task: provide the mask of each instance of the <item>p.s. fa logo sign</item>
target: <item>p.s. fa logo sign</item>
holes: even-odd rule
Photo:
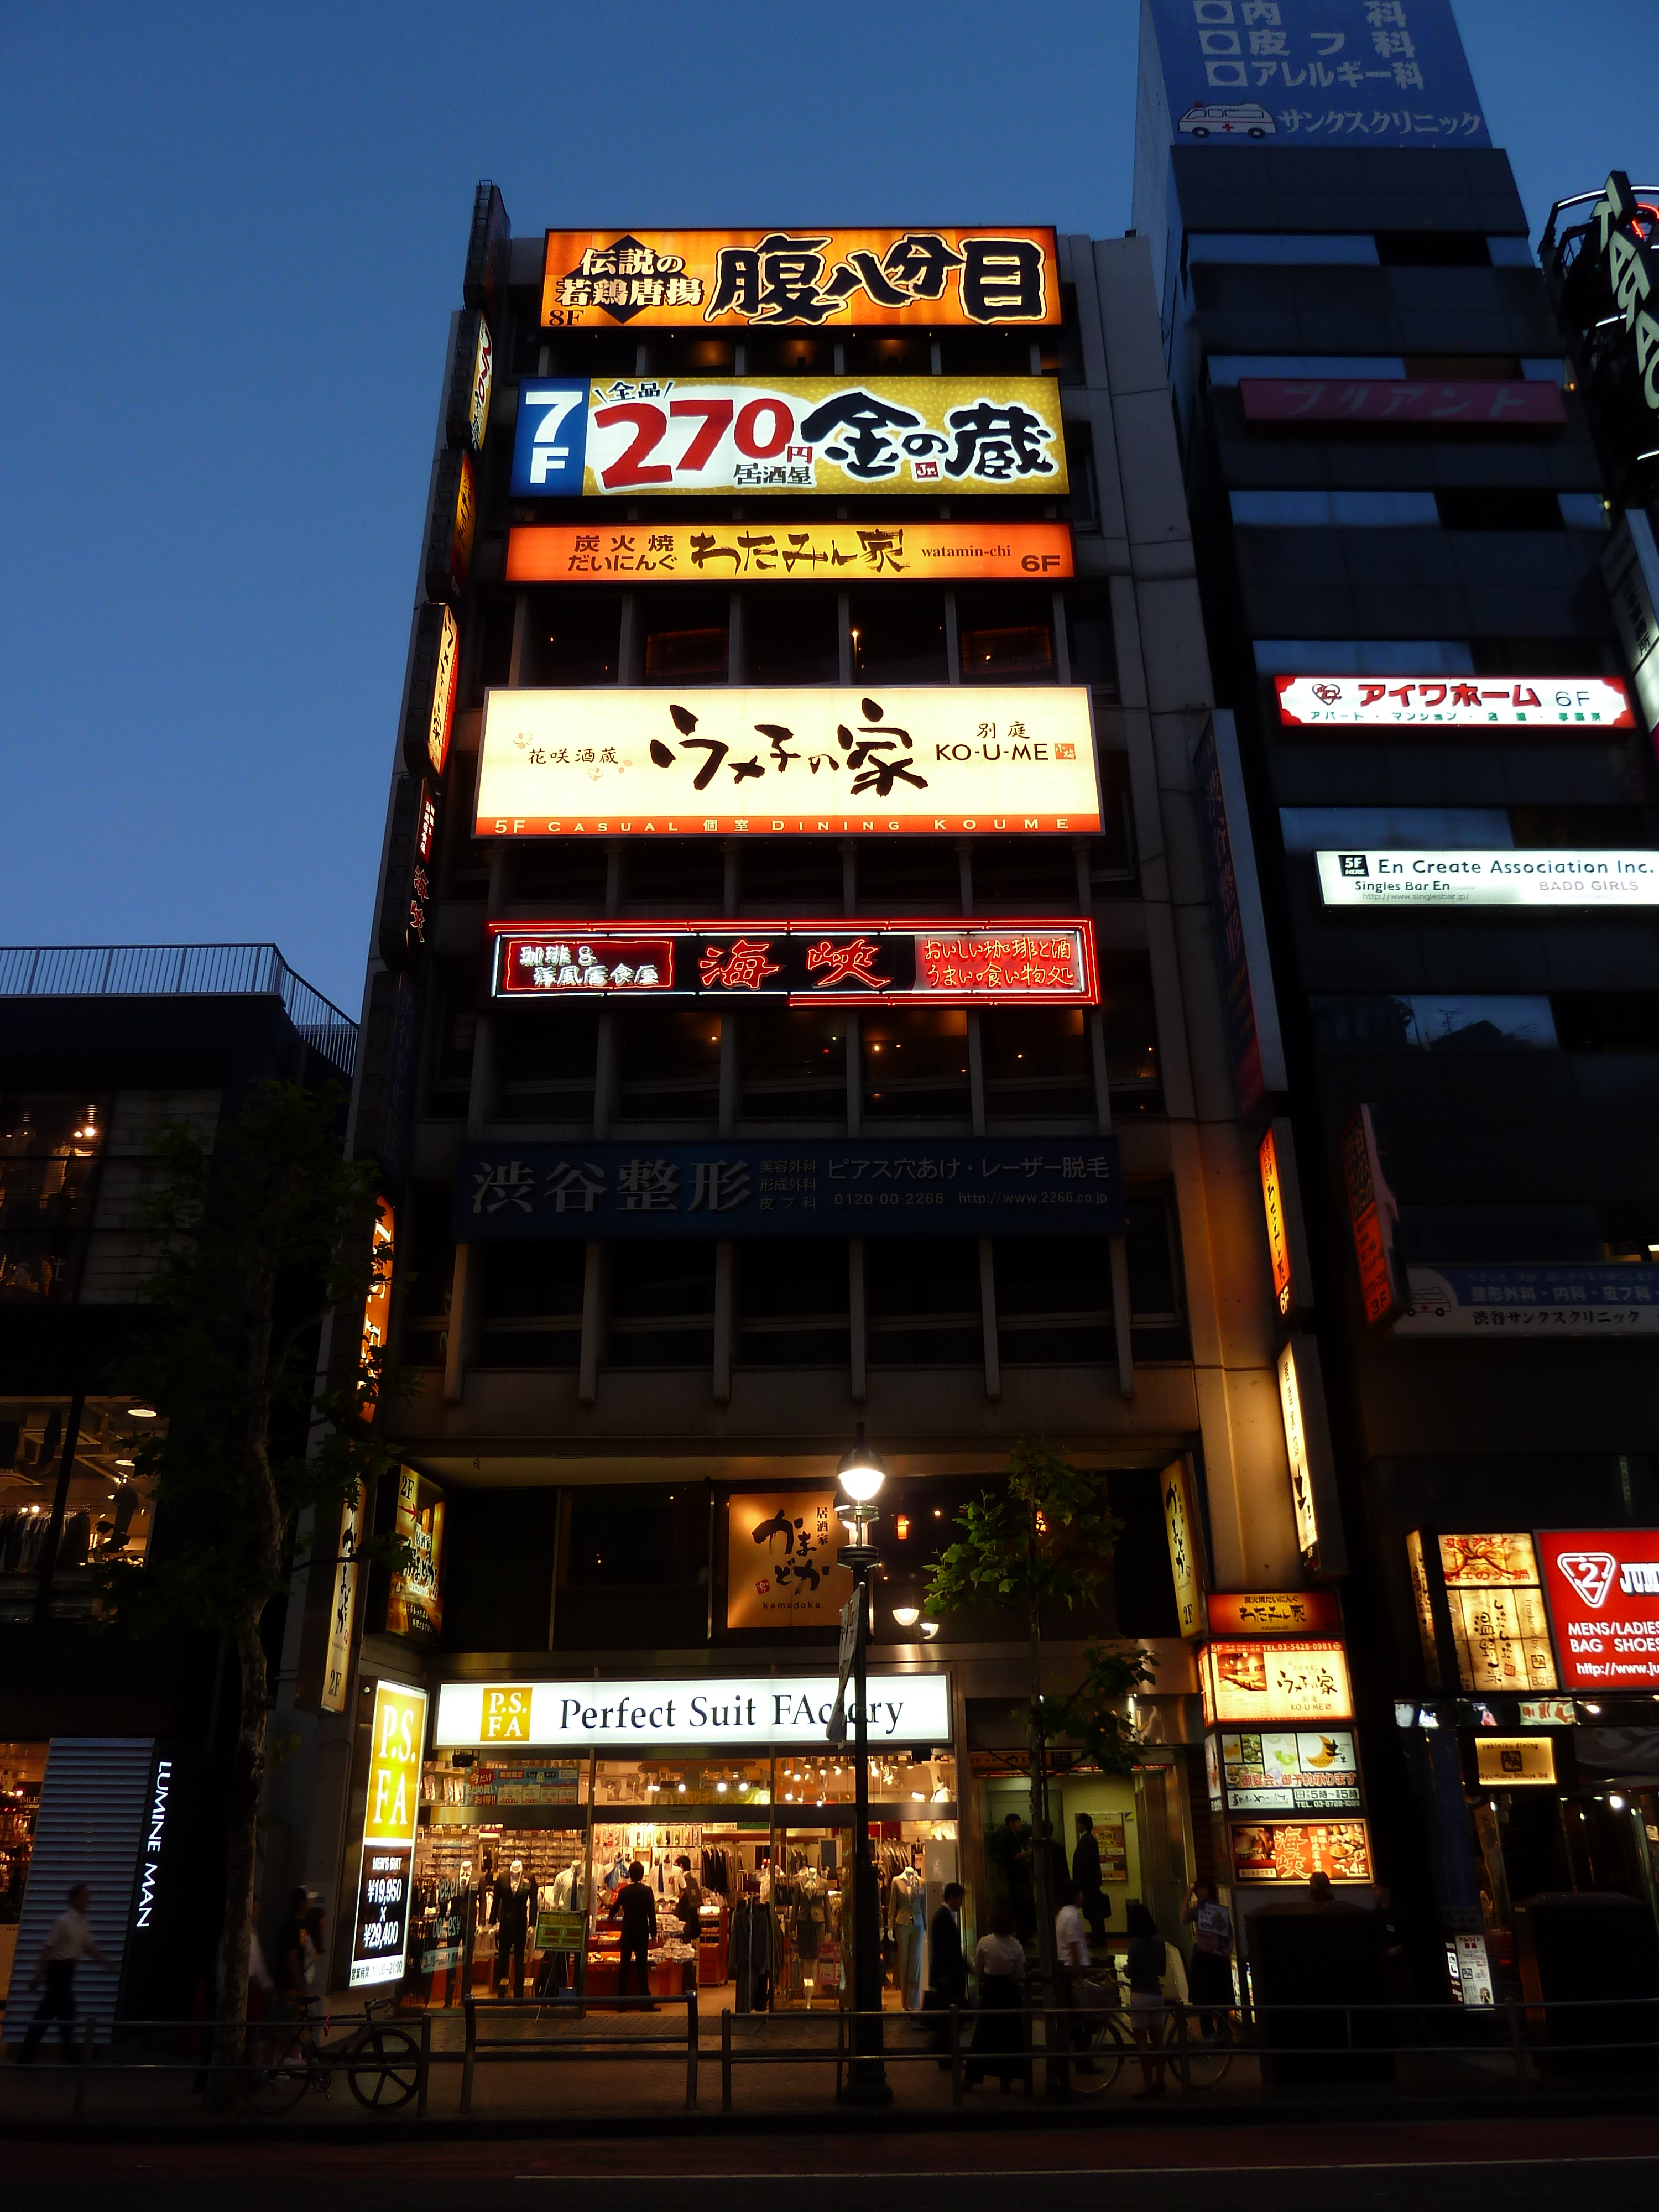
[[[482,1743],[522,1743],[528,1741],[532,1717],[532,1689],[531,1685],[489,1685],[483,1692],[479,1738]]]

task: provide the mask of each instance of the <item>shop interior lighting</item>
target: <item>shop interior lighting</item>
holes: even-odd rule
[[[1583,1701],[1583,1711],[1594,1716],[1599,1717],[1603,1710],[1599,1703]]]
[[[896,1624],[907,1629],[914,1627],[921,1617],[921,1609],[919,1606],[908,1603],[894,1605],[891,1608],[891,1616]]]
[[[145,1420],[157,1419],[156,1410],[149,1405],[141,1403],[130,1406],[128,1409],[128,1417],[134,1419]]]
[[[924,1640],[931,1640],[936,1637],[940,1625],[936,1621],[923,1620],[920,1623],[920,1632]]]
[[[1626,1809],[1626,1802],[1623,1795],[1613,1794],[1608,1796],[1607,1802],[1613,1809],[1620,1811]]]

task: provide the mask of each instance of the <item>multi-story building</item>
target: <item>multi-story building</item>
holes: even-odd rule
[[[1233,709],[1277,985],[1290,1089],[1255,1108],[1288,1400],[1316,1398],[1306,1449],[1336,1480],[1352,1571],[1343,1596],[1368,1744],[1373,1850],[1432,1967],[1440,1932],[1473,1995],[1516,1966],[1517,1903],[1540,1892],[1601,1889],[1651,1902],[1659,1740],[1608,1732],[1651,1723],[1657,1511],[1653,1328],[1659,1324],[1659,1194],[1650,1134],[1659,1103],[1659,805],[1650,720],[1633,702],[1604,578],[1611,516],[1578,367],[1568,356],[1505,154],[1492,145],[1447,0],[1147,0],[1134,219],[1151,239],[1219,699]],[[1576,319],[1604,353],[1621,307],[1612,296]],[[1642,218],[1613,236],[1613,261],[1645,253]],[[1323,1547],[1316,1499],[1300,1528],[1308,1559]],[[1588,260],[1571,305],[1590,303]]]
[[[1025,230],[511,234],[499,194],[483,185],[451,334],[365,1013],[353,1142],[381,1161],[395,1221],[392,1348],[414,1392],[382,1409],[407,1464],[379,1520],[417,1546],[413,1574],[319,1577],[291,1614],[281,1725],[305,1741],[274,1784],[285,1871],[341,1899],[337,1980],[399,1973],[405,1944],[377,1901],[354,1921],[379,1704],[418,1692],[429,1709],[418,1822],[368,1844],[414,1853],[408,1985],[434,2002],[494,1979],[494,1887],[516,1859],[546,1905],[578,1909],[637,1850],[667,1889],[684,1850],[711,1886],[707,1972],[727,1979],[733,1907],[767,1897],[779,2002],[835,2001],[853,1775],[824,1739],[844,1571],[834,1470],[860,1426],[888,1462],[875,1623],[886,1908],[959,1870],[984,1895],[984,1835],[1020,1808],[1024,1633],[1000,1616],[924,1620],[921,1589],[964,1500],[1001,1476],[1016,1439],[1042,1437],[1101,1477],[1120,1523],[1113,1582],[1091,1615],[1048,1623],[1056,1681],[1091,1634],[1136,1638],[1154,1656],[1135,1778],[1076,1776],[1054,1808],[1069,1846],[1085,1813],[1104,1844],[1108,1895],[1152,1895],[1173,1929],[1187,1879],[1211,1854],[1193,1658],[1205,1567],[1230,1590],[1300,1588],[1253,1158],[1232,1091],[1193,758],[1213,733],[1206,659],[1146,244]]]
[[[156,1245],[145,1209],[163,1131],[181,1125],[208,1143],[256,1082],[289,1080],[334,1095],[343,1136],[357,1029],[288,967],[273,945],[0,948],[0,1063],[4,1069],[0,1162],[0,1990],[15,2041],[32,2007],[25,1992],[70,1880],[91,1883],[94,1929],[109,1966],[86,1962],[86,2003],[97,2016],[184,2016],[212,1966],[223,1874],[220,1759],[236,1737],[235,1658],[212,1634],[179,1626],[135,1638],[95,1626],[97,1572],[114,1564],[164,1560],[179,1528],[157,1512],[137,1449],[165,1418],[143,1395],[139,1353]]]

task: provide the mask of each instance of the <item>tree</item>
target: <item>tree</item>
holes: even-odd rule
[[[246,2015],[249,1943],[270,1693],[264,1631],[268,1608],[285,1593],[296,1566],[336,1554],[343,1510],[393,1462],[371,1418],[386,1384],[379,1352],[359,1364],[356,1334],[331,1377],[319,1375],[319,1340],[329,1315],[361,1316],[372,1283],[390,1276],[391,1247],[374,1245],[376,1200],[373,1164],[343,1158],[337,1102],[288,1082],[257,1085],[210,1147],[181,1125],[161,1139],[161,1176],[145,1212],[159,1256],[148,1287],[150,1323],[131,1360],[126,1381],[166,1418],[166,1431],[136,1448],[139,1472],[153,1478],[161,1544],[148,1562],[109,1569],[100,1591],[107,1624],[136,1634],[177,1624],[216,1631],[236,1656],[240,1675],[239,1726],[228,1790],[226,1899],[210,2100],[222,2106],[233,2097]]]
[[[1095,1601],[1108,1575],[1113,1541],[1121,1527],[1106,1505],[1098,1477],[1076,1469],[1042,1442],[1021,1441],[1012,1449],[1008,1478],[968,1504],[955,1523],[961,1536],[945,1550],[929,1580],[926,1601],[929,1610],[945,1613],[997,1606],[1019,1614],[1026,1626],[1030,1668],[1027,1717],[1034,1890],[1044,2003],[1056,2002],[1056,1954],[1049,1852],[1043,1847],[1049,1815],[1048,1783],[1057,1741],[1071,1738],[1081,1747],[1068,1765],[1085,1759],[1109,1772],[1129,1772],[1138,1741],[1121,1708],[1122,1698],[1153,1677],[1146,1656],[1138,1646],[1089,1645],[1082,1680],[1069,1693],[1044,1692],[1042,1644],[1044,1623]]]

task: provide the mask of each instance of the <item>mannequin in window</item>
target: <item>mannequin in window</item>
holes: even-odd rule
[[[896,1980],[906,2010],[922,2009],[922,1943],[926,1923],[926,1885],[921,1873],[913,1865],[902,1869],[894,1878],[890,1893],[890,1923],[896,1947]]]
[[[526,1875],[521,1859],[513,1858],[507,1872],[497,1879],[493,1893],[491,1917],[496,1930],[497,1946],[495,1969],[496,1998],[504,1996],[510,1954],[514,2000],[522,2001],[526,1952],[535,1915],[536,1886]]]

